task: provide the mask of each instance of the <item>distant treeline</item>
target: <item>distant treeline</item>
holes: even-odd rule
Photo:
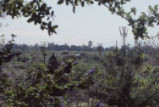
[[[55,51],[98,51],[99,46],[101,49],[102,47],[102,51],[111,51],[116,47],[110,47],[104,48],[101,44],[96,46],[82,45],[83,46],[71,45],[70,46],[66,44],[62,45],[60,45],[52,43],[48,43],[48,44],[44,46],[44,45],[35,44],[35,45],[20,44],[16,44],[14,45],[14,49],[23,50],[39,50],[43,47],[47,48],[46,49],[46,50]],[[142,46],[142,50],[145,52],[143,53],[152,54],[156,52],[159,52],[159,48],[158,47],[148,46]],[[129,48],[130,50],[130,46],[128,45],[126,45],[125,48]],[[136,47],[131,47],[131,49],[134,48]],[[121,48],[122,50],[122,47]]]
[[[63,51],[97,51],[97,48],[100,46],[100,49],[102,46],[103,50],[108,50],[112,48],[104,48],[102,45],[96,46],[90,46],[84,45],[80,46],[74,45],[70,45],[70,46],[66,44],[62,45],[60,45],[52,43],[48,43],[48,44],[44,46],[44,44],[42,45],[37,44],[33,45],[21,44],[17,44],[13,47],[16,49],[23,50],[39,50],[43,47],[44,47],[48,50]]]

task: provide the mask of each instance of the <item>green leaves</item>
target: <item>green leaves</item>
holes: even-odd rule
[[[159,23],[159,14],[158,5],[153,6],[155,7],[149,6],[148,9],[148,14],[144,12],[140,13],[142,14],[140,15],[136,18],[133,18],[133,14],[135,17],[136,13],[136,9],[134,8],[132,8],[130,12],[125,12],[124,16],[121,16],[126,19],[131,27],[132,27],[132,31],[135,37],[135,39],[148,37],[148,33],[147,28],[150,27],[154,27],[154,24],[158,25]]]
[[[126,12],[122,6],[131,0],[58,0],[57,3],[58,4],[60,5],[65,3],[67,5],[72,5],[74,13],[77,6],[82,6],[83,8],[86,4],[90,5],[96,2],[100,5],[103,5],[107,7],[112,13],[115,13],[128,21],[129,25],[132,27],[132,32],[133,32],[136,39],[137,39],[140,37],[142,38],[148,35],[146,28],[148,26],[153,26],[153,23],[155,23],[159,24],[159,20],[158,5],[153,6],[155,7],[149,6],[150,14],[151,15],[144,15],[142,14],[139,18],[135,19],[131,16],[133,15],[131,14],[136,15],[136,10],[135,8],[131,8],[130,12]],[[40,25],[41,30],[47,30],[49,35],[54,34],[56,34],[57,25],[53,25],[51,22],[51,17],[54,17],[54,12],[51,7],[47,6],[47,4],[41,0],[35,0],[27,1],[27,2],[23,0],[5,0],[3,4],[2,5],[2,13],[5,13],[13,18],[18,17],[16,18],[23,16],[29,19],[26,21],[29,23],[33,23],[36,25]]]
[[[48,34],[51,35],[51,33],[56,33],[56,31],[55,30],[59,27],[56,25],[52,26],[52,22],[50,21],[48,24]],[[44,26],[44,25],[43,24],[43,26]]]
[[[2,13],[7,14],[7,15],[12,17],[13,18],[18,17],[16,18],[23,16],[28,18],[27,22],[29,23],[33,23],[32,22],[36,25],[37,24],[39,24],[42,30],[48,30],[49,34],[50,35],[55,33],[55,29],[50,29],[50,28],[55,28],[54,25],[49,25],[49,29],[48,27],[48,23],[49,24],[50,18],[54,16],[54,12],[51,7],[48,7],[46,3],[41,0],[35,0],[27,1],[27,2],[23,0],[5,0],[1,7],[2,7]],[[45,20],[47,17],[47,21]],[[45,24],[42,23],[47,23]]]
[[[14,82],[16,82],[16,84],[11,84],[13,82],[12,80],[10,84],[9,86],[5,85],[4,95],[8,98],[5,100],[7,106],[21,106],[25,107],[32,106],[39,107],[48,106],[52,106],[59,107],[61,100],[66,100],[64,99],[60,99],[67,96],[68,92],[69,91],[74,89],[75,88],[80,88],[84,89],[89,86],[92,82],[91,75],[90,75],[86,78],[85,78],[81,76],[81,79],[79,80],[75,80],[69,77],[72,72],[72,67],[77,63],[74,63],[75,59],[70,57],[66,57],[62,63],[61,62],[61,66],[58,62],[57,63],[56,56],[53,54],[51,58],[49,59],[49,63],[47,67],[47,69],[45,66],[41,65],[41,63],[36,66],[32,66],[31,68],[28,68],[28,72],[26,72],[26,77],[23,82],[16,79]],[[8,78],[7,77],[5,81],[7,81]],[[1,77],[0,84],[2,79]],[[4,75],[3,78],[5,77]]]
[[[62,4],[64,1],[65,0],[58,0],[58,4]]]
[[[28,19],[27,22],[30,23],[34,20],[33,19],[32,17]]]

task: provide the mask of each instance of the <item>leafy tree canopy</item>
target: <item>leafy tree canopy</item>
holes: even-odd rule
[[[149,6],[148,12],[150,13],[146,14],[147,13],[143,12],[136,18],[132,17],[136,15],[136,9],[134,8],[132,8],[128,11],[125,10],[123,6],[128,2],[132,1],[130,0],[57,0],[57,4],[60,5],[65,4],[67,5],[71,5],[73,8],[73,12],[75,12],[75,8],[78,6],[80,6],[84,7],[86,4],[90,5],[95,3],[96,2],[100,5],[102,5],[108,8],[111,12],[116,14],[127,20],[129,24],[132,28],[132,31],[135,37],[135,39],[141,38],[148,37],[147,27],[150,26],[154,26],[154,24],[159,24],[159,16],[158,5],[153,6],[155,7]],[[5,15],[10,16],[14,19],[16,16],[17,18],[22,16],[27,18],[29,23],[32,22],[35,24],[38,24],[42,30],[47,30],[49,35],[56,33],[56,29],[58,26],[54,24],[52,24],[51,17],[54,17],[54,10],[50,7],[47,5],[46,0],[1,0],[0,3],[0,14],[1,16]]]

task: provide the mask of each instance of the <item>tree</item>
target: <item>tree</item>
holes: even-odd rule
[[[0,100],[3,101],[6,99],[5,93],[5,89],[11,85],[9,81],[7,73],[3,72],[3,70],[2,66],[6,63],[10,62],[15,56],[19,56],[21,54],[20,52],[16,52],[12,50],[14,45],[14,39],[15,35],[12,34],[12,40],[10,40],[7,44],[3,44],[0,50]]]
[[[89,47],[91,48],[93,44],[93,42],[91,41],[89,41],[88,44]]]
[[[37,24],[39,24],[41,29],[44,30],[48,30],[48,34],[50,35],[52,33],[56,33],[55,30],[57,27],[57,25],[55,25],[53,26],[51,21],[50,20],[51,17],[53,17],[54,13],[51,9],[51,7],[48,7],[46,3],[41,0],[33,0],[29,1],[21,0],[1,0],[0,3],[0,14],[1,18],[3,16],[10,16],[14,19],[16,17],[18,18],[22,16],[28,18],[27,22],[28,20],[29,24],[30,22],[34,22],[35,26]],[[47,18],[47,21],[45,21],[45,18]]]
[[[127,45],[126,44],[126,38],[128,33],[128,29],[127,31],[126,27],[119,27],[120,34],[122,37],[123,46]]]
[[[1,0],[0,3],[0,15],[1,17],[6,16],[10,16],[14,19],[15,17],[18,18],[22,16],[27,18],[27,22],[34,22],[35,25],[38,24],[42,30],[47,30],[49,35],[53,34],[51,33],[56,33],[55,29],[59,26],[55,25],[53,25],[51,19],[51,17],[54,17],[54,11],[51,7],[47,6],[47,3],[43,0]],[[72,5],[73,9],[73,12],[75,12],[75,8],[80,5],[80,6],[84,7],[86,3],[90,5],[96,2],[100,5],[103,5],[109,9],[112,13],[116,13],[121,16],[123,16],[124,13],[123,8],[122,6],[128,2],[131,0],[128,0],[92,0],[57,0],[57,4],[60,5],[65,3],[67,5]],[[45,20],[46,19],[48,20]]]
[[[3,45],[1,49],[0,50],[0,66],[1,68],[2,64],[9,62],[13,57],[18,55],[21,53],[14,52],[12,51],[14,44],[14,39],[15,35],[12,35],[12,40],[7,43],[8,44]]]
[[[91,5],[95,3],[96,2],[100,5],[105,6],[111,12],[116,14],[120,16],[124,19],[128,21],[129,25],[132,27],[132,31],[135,37],[135,39],[141,38],[148,37],[147,27],[150,26],[154,26],[154,24],[157,24],[158,26],[159,22],[158,16],[159,14],[158,5],[153,6],[155,7],[149,6],[148,12],[150,13],[146,14],[147,13],[143,12],[136,18],[133,17],[136,15],[136,10],[135,8],[131,8],[130,11],[126,11],[124,8],[124,6],[126,3],[132,1],[130,0],[57,0],[57,4],[60,5],[64,4],[65,3],[67,5],[72,5],[73,9],[73,11],[74,13],[77,6],[81,6],[84,7],[85,5],[86,4]],[[0,3],[0,15],[1,17],[6,16],[10,16],[14,19],[16,17],[18,18],[22,16],[27,18],[29,23],[33,21],[35,25],[38,24],[42,30],[47,30],[49,35],[56,33],[56,29],[58,26],[52,24],[51,17],[54,17],[54,11],[51,7],[47,6],[47,3],[43,0],[27,0],[29,1],[21,0],[1,0]]]
[[[58,62],[56,57],[54,53],[53,53],[51,57],[49,59],[48,64],[47,68],[48,66],[48,70],[50,73],[54,73],[59,64],[59,62]]]
[[[5,43],[4,35],[0,35],[0,48],[2,48]]]
[[[159,92],[158,83],[158,79],[159,75],[158,73],[158,69],[153,67],[150,65],[144,65],[144,56],[142,48],[139,44],[137,48],[128,49],[128,50],[126,54],[121,51],[121,50],[109,52],[103,57],[103,61],[102,64],[103,64],[105,68],[105,72],[101,73],[98,78],[97,81],[91,89],[90,87],[90,94],[92,98],[93,96],[109,106],[126,107],[148,107],[146,106],[153,107],[157,107],[159,103],[159,94],[156,94]]]
[[[40,49],[43,56],[43,61],[45,67],[46,62],[46,58],[47,54],[46,51],[47,53],[46,43],[45,41],[42,47],[41,45],[41,49]]]
[[[7,97],[5,101],[7,106],[30,107],[30,106],[37,107],[51,106],[55,107],[59,107],[61,103],[61,98],[65,101],[68,95],[67,95],[69,90],[70,91],[74,89],[75,88],[79,88],[83,89],[89,87],[93,82],[92,74],[96,71],[94,69],[86,73],[86,75],[81,76],[80,80],[74,80],[69,76],[72,72],[72,67],[77,64],[73,59],[69,57],[66,61],[66,59],[60,63],[56,60],[56,55],[55,57],[54,54],[49,58],[49,63],[46,70],[46,68],[42,63],[38,66],[30,68],[31,69],[27,71],[26,77],[23,82],[17,79],[15,85],[11,84],[5,88],[4,95]],[[12,80],[11,83],[13,82]]]
[[[121,35],[123,44],[121,49],[122,49],[125,56],[126,53],[126,38],[128,33],[128,29],[127,31],[126,27],[119,27],[120,35]]]
[[[98,44],[97,49],[97,50],[99,54],[100,56],[101,54],[101,53],[104,49],[102,45],[103,44]]]

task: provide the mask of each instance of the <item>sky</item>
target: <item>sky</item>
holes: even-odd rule
[[[72,11],[72,7],[70,6],[60,5],[56,5],[56,2],[52,0],[47,0],[48,4],[49,5],[53,8],[55,12],[55,16],[53,20],[53,23],[58,25],[57,34],[55,35],[49,36],[47,32],[45,31],[41,31],[39,27],[31,23],[27,23],[25,18],[21,18],[12,20],[10,17],[5,17],[4,19],[0,19],[0,21],[3,25],[3,26],[0,30],[0,34],[5,34],[5,39],[8,40],[10,39],[10,34],[15,34],[17,35],[16,39],[16,43],[21,44],[25,43],[26,44],[32,45],[37,43],[40,44],[43,42],[46,42],[58,44],[63,44],[67,43],[69,45],[83,45],[83,44],[87,45],[90,40],[92,41],[94,46],[95,46],[99,43],[101,43],[104,47],[115,46],[117,40],[118,42],[119,47],[120,46],[122,42],[121,41],[122,39],[119,32],[119,26],[127,26],[127,27],[129,31],[127,39],[127,43],[133,45],[134,41],[134,38],[131,32],[131,28],[126,25],[128,23],[123,19],[116,15],[112,15],[104,6],[99,6],[96,4],[89,6],[76,8],[76,12],[75,15]],[[139,13],[142,11],[147,11],[148,5],[154,5],[158,3],[159,3],[159,0],[132,0],[131,2],[126,5],[126,10],[127,9],[131,7],[136,7]],[[159,29],[155,28],[150,30],[150,35],[154,35],[159,32],[158,31],[158,30]]]

